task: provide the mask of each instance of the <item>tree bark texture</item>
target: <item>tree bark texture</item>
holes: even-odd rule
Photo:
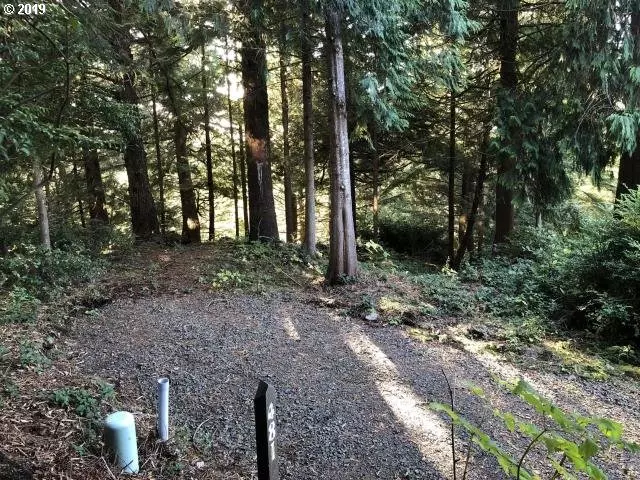
[[[155,87],[152,90],[152,114],[153,118],[154,140],[156,159],[156,167],[158,180],[159,198],[160,222],[160,229],[162,234],[165,235],[166,225],[166,213],[164,187],[164,171],[161,152],[159,129],[159,123],[157,111],[157,105]]]
[[[619,167],[618,180],[616,192],[616,200],[619,200],[622,194],[630,192],[628,190],[637,189],[640,185],[640,144],[631,155],[626,152],[622,154]],[[637,142],[640,142],[640,135],[638,135]]]
[[[193,187],[187,149],[187,128],[178,117],[175,122],[174,127],[174,138],[176,154],[176,164],[178,176],[180,193],[182,212],[182,242],[186,244],[193,243],[200,243],[201,239],[200,234],[200,225],[194,188]]]
[[[187,148],[188,129],[184,121],[182,110],[176,97],[175,87],[169,70],[165,68],[163,72],[165,77],[165,85],[170,107],[174,116],[174,143],[176,159],[176,166],[180,193],[182,217],[182,228],[181,241],[185,244],[201,242],[200,230],[201,230],[195,194],[192,181]]]
[[[247,192],[246,169],[246,159],[244,147],[244,138],[242,124],[238,124],[239,138],[240,168],[240,175],[242,195],[243,209],[244,237],[249,238],[249,218],[248,197]]]
[[[481,154],[480,165],[476,182],[474,195],[472,205],[469,214],[468,223],[463,237],[459,244],[458,248],[452,261],[452,268],[455,270],[459,269],[466,252],[472,250],[473,246],[473,240],[474,226],[479,216],[478,214],[483,202],[484,183],[486,179],[488,167],[488,155],[490,128],[487,128],[484,132],[480,155]]]
[[[228,38],[226,35],[225,40],[225,49],[227,57],[225,64],[227,91],[227,101],[229,125],[229,130],[231,147],[232,165],[232,174],[233,194],[234,208],[235,234],[236,238],[239,238],[240,233],[238,198],[238,169],[235,144],[234,127],[234,122],[231,97],[231,87],[230,72],[229,57]]]
[[[33,168],[33,182],[35,193],[41,246],[46,250],[51,250],[49,222],[46,193],[43,185],[44,181],[42,167],[40,161],[34,159]]]
[[[448,178],[448,257],[450,266],[455,262],[455,180],[456,158],[456,102],[455,93],[452,89],[450,96],[449,155]]]
[[[281,26],[281,33],[279,45],[279,62],[280,84],[281,103],[282,107],[281,115],[281,119],[283,131],[283,159],[284,181],[285,207],[286,231],[286,241],[292,243],[296,241],[297,235],[297,216],[295,198],[293,188],[292,169],[290,155],[289,128],[289,110],[288,87],[287,79],[288,55],[286,49],[287,26],[283,23]]]
[[[472,182],[472,166],[468,156],[464,155],[462,160],[463,162],[463,168],[460,189],[460,213],[458,219],[458,244],[462,241],[467,227],[468,217],[472,204],[473,185]]]
[[[85,217],[84,210],[84,203],[82,199],[82,190],[80,187],[77,162],[75,158],[73,160],[72,171],[74,184],[74,188],[76,199],[78,206],[78,213],[80,221],[82,228],[86,227]]]
[[[91,226],[97,226],[109,224],[109,217],[105,207],[106,202],[105,191],[102,179],[101,169],[97,150],[83,147],[83,158],[87,190],[87,194],[89,214],[89,221]]]
[[[379,189],[380,154],[379,156],[376,128],[374,124],[369,124],[368,126],[370,138],[373,146],[371,154],[372,156],[372,223],[373,237],[377,242],[379,239],[379,199],[380,201]]]
[[[266,47],[263,35],[263,0],[243,0],[241,4],[249,29],[241,48],[241,66],[244,91],[244,102],[245,145],[247,153],[247,166],[249,209],[249,239],[254,240],[278,240],[279,236],[273,194],[270,157],[269,112],[268,108]]]
[[[640,129],[636,136],[636,147],[633,153],[624,152],[621,156],[618,174],[618,180],[616,192],[616,201],[619,200],[621,195],[640,186]],[[640,11],[634,10],[631,16],[631,31],[635,41],[634,58],[636,66],[640,60]]]
[[[315,256],[317,252],[316,247],[317,239],[315,193],[315,170],[314,147],[313,116],[313,98],[312,45],[308,30],[310,16],[309,9],[309,0],[302,0],[302,15],[301,24],[302,46],[302,84],[303,118],[304,153],[305,173],[305,189],[304,248],[309,256]]]
[[[153,197],[149,180],[146,154],[142,137],[140,119],[136,117],[133,129],[127,129],[124,133],[126,143],[124,157],[128,180],[128,189],[131,214],[132,232],[137,239],[147,239],[159,231],[158,215]],[[118,60],[124,72],[121,77],[119,97],[122,102],[131,105],[137,113],[139,102],[136,84],[136,76],[133,69],[133,57],[131,49],[133,38],[127,27],[115,29],[114,35],[109,39],[118,55]],[[110,0],[110,4],[114,11],[116,18],[116,24],[123,25],[126,14],[125,3],[121,0]]]
[[[349,144],[347,124],[347,117],[343,51],[341,33],[341,15],[335,10],[327,8],[325,15],[325,25],[327,48],[329,99],[330,141],[330,240],[329,263],[326,280],[331,284],[339,283],[347,277],[355,277],[357,273],[356,241],[351,193],[352,189],[349,165]]]
[[[500,83],[503,91],[499,98],[503,104],[499,110],[504,110],[507,97],[514,98],[516,94],[516,89],[518,84],[517,51],[519,26],[518,22],[519,0],[498,0],[500,23],[500,54],[501,58],[500,71]],[[513,190],[506,180],[513,172],[516,167],[516,154],[503,153],[499,155],[496,184],[496,200],[494,245],[506,242],[513,230],[514,220]],[[513,145],[518,134],[514,127],[509,127],[508,136],[510,141]]]
[[[202,82],[203,95],[204,111],[205,147],[207,178],[207,184],[209,219],[209,223],[208,240],[211,241],[215,239],[215,200],[212,153],[211,146],[211,133],[208,91],[206,68],[206,63],[205,46],[203,41],[201,48]]]
[[[135,236],[141,239],[147,239],[152,235],[159,232],[159,226],[155,203],[152,196],[148,173],[147,160],[139,120],[136,120],[136,129],[127,135],[124,157],[128,180],[128,190],[131,209],[132,229]],[[135,86],[135,75],[132,71],[123,75],[123,100],[137,109],[138,103],[138,98]]]

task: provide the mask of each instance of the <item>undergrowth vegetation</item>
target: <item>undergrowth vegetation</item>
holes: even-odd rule
[[[501,382],[502,386],[529,406],[535,413],[524,418],[494,407],[492,413],[513,437],[518,436],[526,440],[521,452],[513,452],[506,449],[479,427],[468,420],[456,410],[451,392],[451,405],[434,402],[430,406],[434,411],[445,413],[453,424],[452,436],[456,427],[465,431],[469,436],[466,459],[459,468],[453,459],[453,469],[461,471],[461,479],[466,480],[473,444],[496,459],[501,468],[508,476],[519,480],[564,479],[575,479],[579,475],[595,480],[607,480],[607,474],[598,464],[599,457],[611,449],[620,449],[635,453],[640,452],[640,445],[625,440],[623,436],[623,426],[619,423],[609,419],[566,412],[540,394],[524,380],[511,383]],[[486,401],[487,397],[483,390],[475,386],[469,386],[470,393]],[[513,443],[509,442],[512,451]]]
[[[242,289],[258,293],[274,288],[289,287],[293,285],[301,286],[300,280],[305,277],[311,278],[322,274],[317,261],[307,257],[299,246],[290,244],[230,241],[221,240],[216,244],[217,260],[214,265],[203,265],[200,269],[199,283],[214,290],[229,290]]]
[[[549,215],[549,221],[544,228],[521,225],[516,236],[496,255],[484,251],[467,258],[458,272],[445,267],[437,268],[432,264],[390,250],[385,242],[379,244],[369,240],[360,246],[364,269],[383,281],[393,273],[419,288],[421,297],[412,301],[410,306],[394,305],[383,297],[369,299],[370,309],[380,309],[390,324],[412,323],[415,316],[434,320],[451,317],[468,322],[492,326],[492,339],[499,342],[486,348],[517,354],[527,345],[540,345],[552,336],[555,347],[544,347],[560,359],[577,355],[574,342],[566,339],[582,339],[583,348],[597,354],[601,360],[574,366],[590,378],[604,378],[610,373],[606,362],[639,365],[640,359],[637,350],[640,340],[640,207],[640,192],[636,190],[623,196],[614,208],[603,206],[588,209],[577,204],[563,205]],[[635,366],[627,374],[636,376]],[[475,331],[472,336],[486,334]]]
[[[96,231],[90,234],[76,235],[71,231],[62,230],[56,238],[51,252],[30,243],[15,243],[5,255],[0,255],[0,323],[23,323],[35,320],[41,303],[53,300],[64,293],[70,286],[77,285],[92,279],[104,268],[106,264],[100,252],[106,245],[111,244],[116,240],[109,230],[103,229],[100,240],[96,238]],[[127,239],[120,237],[118,246],[127,245]]]
[[[625,195],[614,209],[571,210],[571,221],[548,222],[544,228],[520,226],[517,234],[497,256],[481,251],[466,260],[459,271],[431,263],[435,257],[417,257],[393,251],[387,226],[381,225],[381,242],[361,238],[357,247],[362,270],[359,284],[348,278],[334,293],[345,298],[332,300],[350,317],[393,325],[408,324],[421,332],[419,338],[425,341],[449,342],[465,349],[456,332],[447,330],[449,326],[465,325],[467,338],[486,340],[484,348],[517,360],[527,347],[537,347],[542,361],[551,360],[564,372],[598,380],[618,373],[640,378],[640,358],[636,350],[640,342],[640,192]],[[211,247],[184,252],[189,259],[177,272],[194,274],[193,283],[186,281],[170,289],[188,294],[198,285],[210,292],[227,291],[263,294],[277,290],[321,285],[326,264],[326,250],[321,247],[319,257],[309,258],[299,245],[220,240]],[[41,306],[52,302],[70,287],[93,280],[108,265],[103,254],[104,245],[69,236],[59,240],[50,253],[27,243],[16,243],[0,260],[0,324],[26,324],[19,327],[31,328]],[[551,478],[571,478],[569,468],[595,478],[603,478],[595,458],[609,447],[637,450],[637,446],[622,442],[621,426],[611,421],[565,413],[533,391],[528,385],[521,383],[507,387],[540,415],[542,423],[515,418],[511,413],[495,410],[495,415],[511,433],[530,440],[532,449],[546,448],[546,469],[559,475]],[[98,453],[99,418],[109,409],[114,392],[109,384],[95,383],[90,386],[64,386],[47,390],[46,403],[76,418],[84,426],[73,447],[79,455]],[[0,381],[0,404],[11,405],[23,394],[22,377],[43,374],[57,359],[55,340],[44,335],[42,339],[21,336],[13,344],[0,345],[0,365],[10,365],[16,376]],[[138,253],[139,260],[117,272],[123,283],[117,291],[130,292],[129,284],[140,284],[143,292],[155,291],[174,264],[180,268],[180,253],[187,247],[177,245],[161,249],[151,246],[149,258]],[[528,449],[518,454],[503,450],[490,437],[448,405],[431,405],[449,417],[456,427],[465,430],[473,443],[495,457],[506,473],[521,478],[535,478],[536,467],[531,466]],[[397,235],[406,236],[399,221]],[[130,245],[126,239],[120,239],[123,249]],[[82,309],[87,316],[95,311]],[[484,398],[483,392],[471,391]]]
[[[625,195],[613,211],[601,211],[594,215],[582,215],[577,232],[569,233],[550,228],[542,229],[523,229],[520,235],[513,239],[509,253],[500,257],[484,258],[465,267],[460,276],[464,281],[480,283],[476,295],[488,311],[498,316],[539,322],[547,326],[590,331],[607,341],[635,345],[640,342],[640,247],[640,191]]]

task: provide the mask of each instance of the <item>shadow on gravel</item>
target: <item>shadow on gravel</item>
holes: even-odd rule
[[[31,472],[24,467],[18,463],[13,461],[0,451],[0,479],[7,480],[32,480],[33,476]]]
[[[479,355],[435,342],[423,343],[411,340],[406,332],[396,330],[395,335],[388,335],[387,329],[367,328],[366,332],[374,348],[379,350],[378,355],[388,359],[401,377],[419,397],[449,404],[448,391],[442,372],[443,368],[452,385],[456,386],[456,410],[508,449],[517,458],[526,450],[530,440],[519,435],[510,434],[502,422],[493,415],[492,409],[496,408],[532,419],[539,424],[546,424],[544,420],[528,405],[515,396],[508,393],[495,382],[494,375],[506,381],[522,377],[538,391],[566,411],[616,419],[624,423],[628,440],[638,442],[638,426],[640,397],[632,384],[616,381],[617,388],[612,389],[610,383],[584,379],[542,371],[538,368],[517,367],[490,354]],[[630,452],[613,449],[606,454],[611,480],[632,478],[626,472],[635,471],[637,460]],[[475,449],[473,470],[500,471],[495,459]],[[490,400],[490,404],[470,393],[464,384],[472,384],[482,387]],[[463,451],[461,439],[466,446],[467,439],[465,434],[456,436],[457,446]],[[542,449],[534,449],[529,456],[534,458],[542,453]]]
[[[176,297],[161,297],[116,302],[101,310],[100,317],[78,329],[75,339],[85,353],[78,360],[81,369],[88,373],[112,379],[118,384],[137,383],[152,412],[155,377],[166,375],[171,378],[172,412],[174,425],[188,427],[191,433],[198,428],[199,446],[218,469],[241,469],[249,479],[254,466],[253,395],[259,378],[272,382],[278,393],[277,413],[280,433],[279,448],[284,478],[297,480],[328,479],[445,479],[450,463],[446,442],[429,437],[419,439],[394,412],[377,384],[378,372],[371,370],[345,342],[345,335],[352,324],[290,298],[285,294],[265,298],[245,295],[212,297],[201,293]],[[414,407],[425,401],[413,399]],[[128,399],[118,398],[125,406]]]
[[[488,367],[466,352],[436,343],[420,345],[398,328],[375,328],[336,316],[334,311],[313,306],[288,293],[259,296],[241,294],[210,294],[198,293],[116,301],[101,310],[99,317],[78,324],[74,339],[83,353],[77,361],[82,371],[109,379],[147,398],[148,410],[153,413],[155,378],[168,375],[171,381],[173,435],[196,442],[207,465],[240,473],[248,480],[254,471],[253,397],[259,378],[273,384],[278,392],[277,411],[282,478],[296,480],[451,479],[449,424],[428,409],[428,401],[447,401],[441,367],[454,377],[486,385],[491,381]],[[492,458],[476,457],[471,478],[502,478]],[[472,421],[483,421],[479,405],[459,394],[459,405]],[[126,408],[129,398],[118,398]]]

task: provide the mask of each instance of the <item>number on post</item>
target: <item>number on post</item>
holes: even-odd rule
[[[275,401],[275,389],[271,386],[261,380],[254,399],[255,417],[256,439],[258,474],[258,480],[279,480],[279,470],[277,461],[276,448],[277,433],[276,428]]]

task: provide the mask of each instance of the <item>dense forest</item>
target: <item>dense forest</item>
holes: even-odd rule
[[[26,362],[35,372],[49,362],[47,351],[62,348],[49,330],[83,314],[99,315],[99,308],[145,281],[169,282],[198,270],[198,284],[238,296],[274,287],[318,288],[349,303],[346,316],[426,331],[430,341],[441,342],[449,318],[475,322],[463,333],[513,361],[523,361],[525,349],[553,341],[563,346],[552,353],[591,378],[617,371],[632,385],[640,375],[640,29],[640,0],[532,0],[209,0],[101,0],[60,2],[6,5],[0,19],[0,325],[7,328],[0,337],[1,403],[23,416],[13,392]],[[465,434],[456,445],[452,429],[453,479],[466,477],[471,451],[455,453],[465,439],[497,459],[495,470],[515,478],[571,478],[567,465],[591,478],[603,478],[588,458],[596,454],[580,443],[580,456],[551,434],[512,423],[510,428],[534,439],[518,463],[459,418],[448,376],[444,374],[450,395],[434,408]],[[574,435],[591,425],[624,450],[636,450],[597,421],[554,416],[554,408],[521,382],[511,391]],[[550,452],[552,470],[525,470],[522,460],[542,437]],[[420,289],[407,308],[376,290],[382,281],[406,292]],[[156,266],[178,254],[194,264],[170,275]],[[359,473],[317,477],[290,466],[285,478],[375,478]],[[113,288],[132,264],[137,270],[134,286]],[[52,403],[67,409],[79,399],[67,392]],[[0,461],[16,454],[0,436]],[[64,465],[67,478],[95,478]],[[173,292],[192,291],[172,284]]]

